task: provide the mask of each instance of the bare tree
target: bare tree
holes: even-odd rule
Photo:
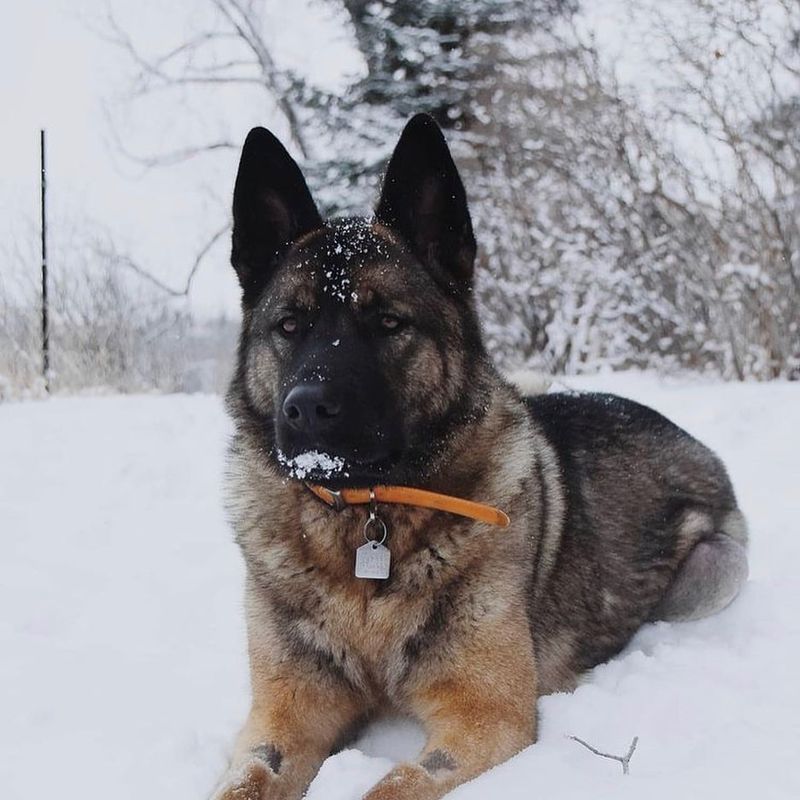
[[[731,365],[738,377],[797,377],[800,367],[800,125],[800,5],[790,0],[753,0],[747,4],[725,1],[686,0],[683,5],[691,16],[692,38],[680,34],[672,18],[655,4],[648,10],[654,21],[652,32],[668,45],[661,63],[673,66],[671,87],[661,95],[660,117],[666,125],[687,127],[708,142],[706,162],[685,167],[687,187],[702,187],[718,200],[703,208],[703,223],[714,242],[703,268],[712,308],[725,341]],[[685,210],[696,216],[696,203]]]
[[[291,71],[277,67],[266,40],[263,3],[256,0],[205,0],[207,8],[213,12],[202,28],[171,48],[157,54],[147,54],[118,21],[112,9],[108,6],[104,23],[99,29],[101,36],[118,47],[129,59],[134,69],[129,89],[124,99],[128,101],[148,95],[184,88],[215,90],[224,85],[252,86],[262,93],[265,107],[275,106],[283,116],[293,144],[304,159],[310,157],[310,145],[299,122],[295,102],[299,79]],[[167,165],[192,158],[199,154],[238,147],[238,142],[221,139],[144,155],[125,152],[129,157],[147,166]]]
[[[94,25],[100,36],[118,48],[128,60],[132,70],[128,88],[122,96],[107,104],[107,116],[116,146],[127,159],[147,169],[170,166],[213,153],[237,149],[240,143],[228,138],[215,138],[144,153],[132,151],[121,134],[116,112],[118,108],[127,109],[141,99],[172,93],[178,108],[182,107],[187,94],[207,93],[212,106],[224,87],[256,90],[265,109],[279,114],[285,123],[292,145],[303,159],[310,157],[311,144],[299,119],[297,109],[299,97],[305,89],[304,83],[291,72],[278,66],[267,43],[263,4],[254,0],[206,0],[204,9],[208,12],[199,28],[175,45],[160,52],[149,53],[126,29],[109,5],[103,20]],[[193,281],[215,244],[230,231],[227,217],[201,245],[191,263],[187,265],[185,280],[177,287],[157,278],[155,270],[139,263],[129,256],[116,255],[119,262],[171,296],[188,296]]]

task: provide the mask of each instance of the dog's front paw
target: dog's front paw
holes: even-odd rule
[[[271,800],[271,794],[268,789],[272,779],[272,774],[266,765],[260,761],[254,759],[226,774],[213,794],[210,800]]]
[[[434,800],[444,794],[444,790],[439,788],[428,772],[419,765],[413,764],[401,764],[396,767],[364,796],[362,800]]]

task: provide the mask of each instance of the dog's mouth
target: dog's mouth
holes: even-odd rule
[[[354,430],[327,430],[315,435],[293,430],[287,425],[277,425],[272,454],[280,469],[291,478],[321,484],[331,488],[367,487],[389,482],[403,458],[404,448],[402,438],[396,430],[387,431],[383,426],[365,423]]]
[[[279,465],[291,478],[320,484],[333,489],[370,487],[388,480],[399,458],[399,454],[387,454],[372,458],[364,458],[352,454],[345,456],[319,449],[307,449],[292,455],[276,449],[276,457]]]

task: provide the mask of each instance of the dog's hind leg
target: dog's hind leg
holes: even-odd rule
[[[692,548],[680,566],[674,579],[652,616],[653,620],[678,621],[694,620],[716,613],[730,604],[739,592],[748,575],[747,538],[745,520],[737,510],[728,514],[721,527],[721,531],[703,537]]]

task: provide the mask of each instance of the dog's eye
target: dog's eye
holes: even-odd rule
[[[287,316],[280,320],[278,327],[280,331],[286,335],[291,335],[297,332],[299,325],[296,317],[292,316]]]
[[[395,331],[401,326],[401,320],[397,317],[389,314],[385,314],[380,317],[381,328],[386,331]]]

